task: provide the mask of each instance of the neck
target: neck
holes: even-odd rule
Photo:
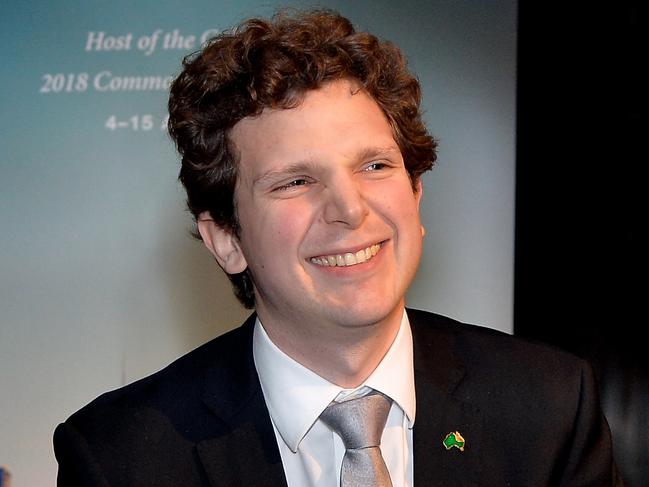
[[[296,361],[330,382],[344,388],[355,388],[362,384],[376,368],[383,358],[392,344],[399,330],[404,307],[399,306],[383,319],[375,323],[352,326],[325,324],[307,329],[304,325],[291,327],[278,325],[275,321],[259,314],[265,330],[272,342],[281,350]]]

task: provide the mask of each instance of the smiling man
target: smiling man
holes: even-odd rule
[[[419,86],[396,47],[367,33],[356,32],[348,20],[330,11],[316,11],[249,21],[216,37],[203,50],[187,59],[171,90],[169,128],[182,156],[181,176],[201,240],[231,279],[240,302],[256,311],[244,325],[192,352],[152,376],[98,398],[56,428],[55,448],[59,465],[59,485],[172,486],[316,486],[320,487],[464,485],[603,486],[617,483],[608,427],[600,411],[591,368],[577,358],[492,331],[405,307],[405,294],[417,270],[425,231],[420,222],[421,175],[434,164],[436,144],[421,121]]]
[[[299,363],[334,383],[354,388],[368,377],[385,354],[397,334],[403,313],[405,292],[414,276],[421,252],[423,232],[419,218],[421,182],[412,182],[386,116],[357,81],[344,78],[326,82],[320,87],[305,93],[299,105],[291,109],[266,109],[260,115],[243,119],[232,128],[230,138],[238,153],[238,179],[235,191],[236,213],[240,228],[237,238],[212,220],[208,211],[199,215],[198,227],[204,242],[227,273],[236,274],[248,270],[254,282],[256,311],[265,331],[273,343]]]

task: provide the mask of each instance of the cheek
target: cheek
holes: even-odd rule
[[[387,184],[374,191],[375,198],[374,199],[375,203],[393,224],[398,227],[407,227],[413,225],[419,225],[419,208],[417,195],[413,194],[409,180],[405,180],[396,185]]]
[[[389,209],[391,219],[405,253],[415,257],[421,253],[421,249],[423,245],[423,237],[417,197],[413,195],[411,190],[402,192],[398,203],[392,202]]]
[[[303,233],[301,227],[298,222],[290,218],[276,220],[268,232],[270,245],[279,258],[285,257],[292,258],[295,254],[301,242]]]
[[[256,214],[250,227],[252,232],[246,240],[246,247],[254,253],[260,256],[268,266],[273,266],[274,262],[281,260],[292,259],[297,255],[299,247],[308,229],[308,217],[299,204],[289,204],[275,205],[271,204]]]

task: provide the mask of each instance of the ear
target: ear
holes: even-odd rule
[[[421,200],[423,193],[423,187],[422,183],[421,178],[418,178],[414,186],[414,193],[418,206],[420,206]]]
[[[239,241],[232,232],[217,225],[211,217],[208,211],[199,214],[197,221],[197,227],[204,244],[226,273],[231,274],[237,274],[243,272],[247,267],[247,262],[241,248]]]
[[[421,202],[423,194],[423,186],[421,181],[421,177],[416,181],[415,186],[415,196],[417,203],[418,208],[420,211],[421,206]],[[423,238],[426,234],[426,230],[422,223],[421,228],[421,232]]]

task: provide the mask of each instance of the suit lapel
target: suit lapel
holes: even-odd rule
[[[254,313],[240,329],[234,333],[222,357],[216,357],[217,363],[207,372],[203,398],[204,402],[225,425],[223,433],[198,444],[197,450],[211,484],[215,487],[224,486],[242,486],[279,487],[287,485],[279,451],[268,411],[265,403],[252,357],[252,340],[255,318]]]
[[[413,433],[414,463],[414,485],[477,485],[479,481],[481,459],[480,440],[482,433],[482,416],[478,408],[453,394],[464,378],[466,370],[454,351],[457,349],[456,337],[453,331],[434,322],[437,317],[408,309],[408,314],[413,330],[417,415]],[[466,441],[464,451],[454,447],[447,450],[442,442],[449,433],[458,431]]]

